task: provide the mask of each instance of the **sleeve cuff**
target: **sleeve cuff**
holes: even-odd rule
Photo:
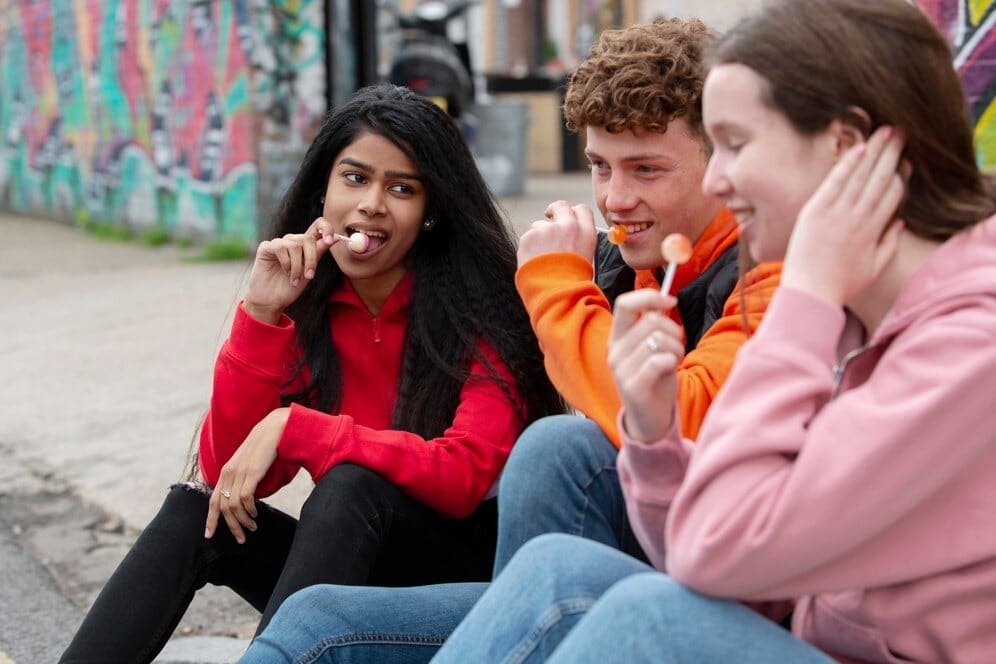
[[[295,327],[293,321],[284,314],[275,326],[258,321],[247,313],[240,301],[236,311],[228,344],[228,352],[243,362],[270,375],[281,376],[286,372],[286,351],[295,341]]]
[[[655,502],[669,502],[685,477],[688,456],[685,451],[680,431],[677,409],[668,432],[659,440],[648,442],[637,441],[629,437],[623,426],[623,409],[617,421],[622,439],[621,451],[617,461],[617,467],[634,493],[643,497],[655,497]]]
[[[581,255],[573,252],[553,252],[538,255],[528,261],[518,268],[515,275],[515,283],[524,301],[546,291],[550,281],[594,281],[594,269],[592,264]]]
[[[279,458],[292,464],[305,468],[316,482],[327,469],[330,452],[336,446],[333,441],[340,439],[344,417],[323,413],[293,402],[290,407],[290,414],[277,447]]]

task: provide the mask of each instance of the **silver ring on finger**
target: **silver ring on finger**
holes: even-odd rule
[[[652,335],[647,338],[645,343],[647,347],[651,353],[656,353],[660,351],[660,347]]]
[[[227,490],[221,490],[221,494],[226,500],[231,499],[231,492]]]

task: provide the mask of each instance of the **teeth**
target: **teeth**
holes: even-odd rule
[[[624,226],[629,234],[640,232],[649,228],[653,224],[649,223],[641,223],[637,224],[625,224]]]
[[[384,239],[388,236],[384,233],[375,231],[369,231],[352,228],[347,228],[347,233],[352,233],[357,232],[373,238]]]

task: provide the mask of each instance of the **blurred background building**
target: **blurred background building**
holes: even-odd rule
[[[393,15],[371,0],[0,0],[0,209],[60,219],[71,223],[124,225],[136,229],[159,227],[175,237],[207,238],[232,235],[253,242],[294,173],[326,110],[362,85],[384,78],[401,43]],[[482,0],[450,28],[468,43],[479,97],[491,103],[514,99],[528,108],[523,169],[530,173],[551,173],[582,168],[580,139],[565,132],[559,110],[563,83],[601,30],[649,20],[659,15],[698,16],[720,30],[771,0]],[[979,163],[996,167],[996,0],[917,0],[951,40],[977,128]],[[402,11],[414,10],[419,0],[397,0]]]

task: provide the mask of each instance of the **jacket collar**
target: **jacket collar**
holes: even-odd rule
[[[739,234],[736,218],[725,206],[709,223],[693,246],[693,252],[689,261],[677,268],[671,292],[676,293],[693,281],[707,269],[728,249],[737,241]],[[637,270],[635,282],[637,288],[660,286],[656,270]]]
[[[916,270],[904,286],[876,332],[874,342],[894,336],[910,325],[913,320],[924,313],[941,306],[950,307],[953,301],[963,298],[976,298],[980,296],[996,297],[996,216],[993,216],[950,238],[936,249]]]
[[[376,317],[386,320],[393,320],[403,318],[407,315],[406,310],[413,297],[415,279],[413,272],[407,271],[388,296]],[[352,284],[348,277],[343,277],[341,285],[333,290],[329,297],[329,302],[359,309],[369,316],[369,311]]]

